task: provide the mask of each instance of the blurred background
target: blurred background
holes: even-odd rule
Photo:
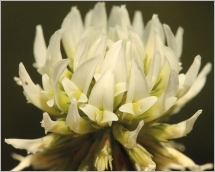
[[[40,124],[42,117],[42,112],[31,104],[26,104],[26,100],[23,94],[23,89],[14,82],[13,77],[18,75],[18,66],[20,62],[23,62],[33,81],[37,83],[41,84],[41,77],[33,67],[34,60],[33,53],[33,44],[35,33],[35,26],[41,24],[43,28],[46,44],[48,44],[49,39],[54,32],[59,29],[64,18],[70,10],[71,6],[77,6],[81,13],[83,18],[88,10],[94,7],[96,2],[29,2],[9,2],[1,2],[1,67],[1,97],[1,118],[1,170],[9,170],[18,164],[18,161],[12,159],[11,155],[12,151],[26,156],[26,151],[22,150],[17,150],[4,142],[4,138],[22,138],[29,139],[38,138],[44,136],[44,131]],[[170,26],[174,34],[179,26],[184,27],[183,50],[182,57],[183,69],[182,71],[184,74],[192,63],[195,56],[200,54],[202,58],[202,64],[201,69],[207,62],[211,62],[214,68],[214,1],[206,2],[182,2],[146,2],[142,1],[132,2],[111,2],[105,2],[108,15],[113,5],[121,5],[125,4],[132,19],[135,10],[141,10],[142,12],[145,25],[151,18],[153,14],[158,14],[161,23],[165,23]],[[195,161],[198,165],[210,162],[214,162],[214,74],[213,70],[209,75],[205,86],[198,96],[190,102],[181,110],[179,114],[175,115],[172,123],[179,122],[190,117],[199,109],[203,109],[203,112],[195,123],[193,131],[187,136],[177,141],[186,145],[185,154]]]

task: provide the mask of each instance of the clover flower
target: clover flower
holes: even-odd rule
[[[21,170],[29,166],[39,170],[139,170],[143,171],[158,170],[170,170],[174,169],[181,170],[203,170],[213,168],[213,164],[197,165],[189,158],[178,150],[179,145],[171,140],[187,135],[192,129],[195,122],[203,110],[199,110],[188,119],[177,124],[168,125],[167,120],[171,115],[179,112],[184,105],[199,93],[205,84],[207,75],[211,69],[211,63],[207,63],[200,73],[201,57],[197,55],[189,69],[185,74],[180,72],[182,68],[181,58],[183,35],[183,29],[179,27],[175,36],[168,25],[161,24],[157,15],[153,15],[151,20],[144,26],[141,12],[136,10],[132,23],[131,22],[125,5],[113,7],[107,20],[105,3],[98,2],[86,15],[83,23],[78,8],[74,6],[62,22],[62,28],[53,34],[47,48],[44,39],[41,25],[36,26],[36,33],[34,45],[34,51],[35,61],[34,66],[42,77],[42,87],[32,81],[23,64],[19,64],[19,77],[14,77],[17,84],[23,87],[25,96],[28,102],[33,104],[44,112],[41,124],[47,135],[41,138],[29,140],[25,139],[5,139],[6,143],[10,144],[18,149],[25,149],[29,154],[25,157],[13,153],[13,157],[21,162],[12,170]],[[61,40],[67,56],[67,60],[62,58],[60,47]]]

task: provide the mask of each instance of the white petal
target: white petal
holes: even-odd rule
[[[175,97],[170,97],[166,99],[164,107],[165,107],[164,110],[165,111],[169,110],[174,104],[177,100],[177,98]]]
[[[65,28],[66,29],[62,37],[63,46],[64,46],[67,55],[70,59],[74,59],[75,49],[77,45],[81,35],[83,31],[83,23],[81,17],[81,15],[77,7],[72,7],[70,12],[69,13],[65,18],[62,24],[61,28]]]
[[[41,122],[41,126],[45,128],[45,132],[47,135],[47,132],[51,132],[61,134],[71,134],[71,133],[68,129],[68,127],[65,122],[66,121],[52,121],[50,117],[46,111],[44,114],[43,112],[43,120]]]
[[[176,102],[176,109],[171,113],[178,113],[183,106],[193,98],[201,91],[205,84],[206,80],[206,78],[208,74],[211,70],[212,67],[211,63],[206,64],[205,66],[200,73],[187,93]]]
[[[141,63],[143,61],[144,51],[144,47],[143,43],[141,39],[134,30],[131,26],[128,26],[128,30],[129,34],[134,42],[135,45],[138,51],[140,56],[141,56]]]
[[[171,70],[169,75],[169,79],[167,87],[165,91],[165,94],[164,99],[168,99],[167,98],[176,96],[178,89],[179,84],[178,77],[177,73],[173,70]]]
[[[46,55],[47,49],[45,41],[43,34],[42,26],[41,25],[37,25],[36,28],[36,33],[34,43],[34,51],[35,63],[33,65],[34,67],[39,68],[43,66],[45,64],[46,60]]]
[[[49,147],[49,146],[53,140],[54,138],[50,135],[44,137],[43,138],[35,139],[5,139],[5,142],[8,144],[12,145],[14,148],[19,149],[23,149],[27,150],[28,153],[31,153],[36,154],[34,153],[40,152],[44,150]]]
[[[193,83],[196,79],[198,72],[200,68],[201,62],[201,57],[198,55],[197,55],[194,60],[192,64],[189,69],[185,75],[185,79],[183,87],[185,88],[182,90],[181,91],[179,94],[180,97],[184,95],[190,88]]]
[[[101,57],[99,55],[95,57],[88,60],[80,65],[74,73],[72,77],[72,82],[77,86],[80,91],[86,95],[89,88],[90,84],[92,80],[97,66],[99,62]]]
[[[163,134],[160,135],[160,137],[167,139],[173,139],[180,138],[187,135],[189,133],[190,133],[193,128],[193,126],[196,120],[202,112],[202,110],[198,110],[192,117],[184,121],[177,124],[169,125],[165,128]]]
[[[31,79],[24,66],[21,62],[19,65],[19,75],[21,80],[23,84],[23,88],[27,99],[33,104],[37,107],[43,110],[44,111],[49,112],[51,114],[55,115],[59,115],[59,112],[54,109],[49,107],[46,103],[51,97],[47,97],[47,95],[43,94],[33,82]]]
[[[134,103],[133,102],[133,107],[135,115],[140,115],[147,111],[157,100],[157,97],[153,96],[149,97],[148,97],[140,100]]]
[[[103,113],[103,118],[101,122],[102,123],[116,121],[118,121],[118,119],[117,115],[112,112],[108,111],[105,110]]]
[[[178,54],[178,49],[174,35],[171,30],[169,26],[165,24],[163,24],[164,30],[166,35],[168,47],[172,49],[177,56]]]
[[[92,16],[93,11],[91,8],[86,14],[84,19],[84,23],[85,29],[88,29],[90,27]]]
[[[127,103],[123,105],[119,108],[120,111],[123,112],[135,115],[133,108],[133,103]]]
[[[12,157],[15,159],[19,160],[20,162],[16,167],[11,170],[12,171],[20,171],[24,169],[25,168],[29,167],[31,164],[32,159],[32,155],[29,155],[25,157],[22,156],[17,154],[12,154]]]
[[[88,99],[85,94],[82,93],[78,88],[72,81],[65,77],[62,81],[62,84],[66,93],[70,99],[74,98],[78,101],[76,102],[87,102]]]
[[[177,57],[180,58],[182,53],[183,39],[183,35],[184,31],[182,27],[179,27],[176,33],[175,38],[177,46]]]
[[[144,124],[144,123],[143,119],[142,121],[140,121],[136,129],[133,131],[129,133],[129,136],[126,144],[124,144],[124,146],[130,149],[136,146],[136,140],[140,130],[141,130]]]
[[[132,64],[130,73],[130,77],[128,89],[126,103],[136,102],[148,96],[149,96],[149,92],[147,83],[143,72],[140,68],[136,61],[134,60],[132,60]]]
[[[132,25],[135,31],[139,36],[141,39],[142,39],[144,31],[144,25],[142,16],[142,12],[140,11],[135,11],[134,16],[132,23]]]
[[[82,41],[81,39],[76,48],[76,51],[74,57],[74,62],[73,66],[74,72],[78,67],[79,65],[80,67],[81,61],[79,60],[84,59],[85,59],[86,55],[86,51],[88,42],[88,37],[85,38],[82,39]],[[82,62],[83,64],[83,61]]]
[[[117,6],[113,6],[110,13],[108,25],[110,27],[115,27],[117,25],[121,26],[122,28],[126,29],[128,25],[132,25],[130,23],[130,19],[128,13],[128,12],[125,5],[120,6],[122,7]]]
[[[68,65],[70,61],[70,59],[64,59],[62,60],[61,60],[57,62],[53,65],[53,69],[51,78],[52,78],[54,85],[54,93],[55,101],[58,107],[62,112],[66,112],[68,108],[68,104],[67,104],[69,101],[69,99],[65,94],[59,87],[60,78],[62,74],[66,69],[66,68]]]
[[[177,73],[178,75],[179,69],[179,63],[178,59],[172,49],[168,48],[170,47],[163,46],[162,48],[165,55],[169,62],[171,69],[171,70],[175,70]]]
[[[96,122],[97,111],[99,111],[99,109],[89,104],[82,104],[82,106],[81,104],[79,108],[91,119],[91,120]]]
[[[85,134],[93,131],[94,130],[89,121],[86,120],[80,116],[77,108],[77,104],[75,100],[73,99],[72,99],[66,119],[66,123],[70,128],[72,130],[76,133],[81,134]]]
[[[114,89],[115,81],[115,77],[113,71],[109,69],[100,77],[98,81],[94,86],[91,92],[89,99],[89,104],[99,109],[102,109],[113,112]]]
[[[106,33],[107,23],[107,17],[106,13],[105,4],[104,2],[98,2],[94,7],[94,8],[92,12],[91,22],[91,26],[96,27],[102,27],[103,32]]]
[[[147,76],[146,77],[147,82],[149,86],[149,90],[151,91],[155,84],[159,74],[159,72],[161,68],[161,57],[159,52],[157,51],[156,50],[155,55],[152,62]]]
[[[43,74],[45,75],[42,75],[42,81],[43,87],[45,91],[53,91],[54,90],[53,85],[53,84],[50,79],[48,75],[47,74]]]
[[[51,70],[54,64],[55,63],[61,60],[62,58],[61,52],[60,49],[60,43],[61,37],[64,31],[66,30],[62,29],[59,29],[61,30],[56,31],[52,36],[50,40],[50,42],[47,50],[46,59],[45,65],[38,69],[38,72],[41,74],[48,74],[50,77]]]
[[[118,83],[115,85],[115,89],[114,96],[115,97],[124,92],[127,91],[127,83],[125,82],[120,82],[122,83]]]

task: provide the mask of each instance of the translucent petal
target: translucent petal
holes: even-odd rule
[[[47,49],[45,41],[43,34],[42,26],[41,25],[37,25],[36,28],[36,33],[34,43],[34,50],[33,48],[34,52],[35,62],[33,65],[35,68],[39,68],[43,66],[45,64],[46,60],[46,55]]]

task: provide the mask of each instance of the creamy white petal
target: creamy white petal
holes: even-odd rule
[[[46,103],[51,97],[48,97],[39,90],[37,86],[34,84],[26,70],[23,64],[21,62],[19,65],[19,75],[21,80],[23,84],[23,88],[27,99],[33,104],[44,111],[49,112],[51,114],[55,115],[59,115],[59,112],[54,109],[49,107]]]
[[[118,109],[122,112],[129,113],[130,114],[135,115],[133,108],[133,103],[127,103],[123,105]]]
[[[124,144],[124,146],[130,149],[136,146],[136,140],[140,130],[141,130],[144,124],[144,123],[143,119],[142,121],[140,121],[136,129],[133,131],[129,133],[129,136],[126,144]]]
[[[132,60],[131,70],[130,73],[130,77],[128,89],[126,103],[136,102],[148,96],[149,96],[149,92],[148,87],[144,74],[139,66],[135,60]]]
[[[103,114],[103,118],[101,122],[102,123],[112,121],[118,121],[118,119],[117,115],[112,112],[104,110]]]
[[[84,23],[85,29],[88,29],[90,27],[92,16],[93,11],[91,8],[86,14],[84,19]]]
[[[67,56],[68,57],[71,59],[74,59],[74,55],[76,50],[75,50],[81,35],[83,31],[83,23],[81,17],[81,15],[77,7],[72,7],[70,12],[69,13],[65,18],[62,24],[61,28],[65,28],[65,31],[62,37],[63,46],[64,46]]]
[[[81,104],[79,108],[91,119],[91,120],[96,122],[97,120],[96,119],[98,112],[99,114],[99,109],[89,104],[82,104],[82,106]]]
[[[128,25],[131,25],[130,20],[128,13],[128,12],[125,5],[120,6],[122,7],[117,6],[113,6],[111,10],[108,23],[108,27],[115,27],[117,25],[121,26],[122,28],[126,29]]]
[[[70,132],[69,128],[66,124],[65,121],[52,121],[50,117],[46,111],[44,114],[43,112],[43,120],[41,121],[41,125],[44,129],[45,127],[45,132],[47,135],[47,132],[51,132],[61,134],[72,134],[72,132]]]
[[[101,70],[101,74],[103,74],[107,69],[112,68],[114,72],[115,76],[115,82],[118,83],[122,82],[126,82],[127,76],[127,71],[126,67],[125,54],[123,46],[123,42],[120,40],[113,44],[112,46],[106,55],[105,60],[104,58],[103,64]]]
[[[47,74],[43,74],[45,75],[42,75],[42,81],[43,87],[45,91],[53,91],[54,87],[53,89],[53,84],[50,79],[48,75]]]
[[[66,112],[68,109],[68,105],[69,99],[65,94],[59,87],[60,78],[63,73],[66,69],[70,61],[70,59],[64,59],[57,62],[53,65],[53,69],[51,77],[53,81],[54,85],[54,94],[55,102],[58,107],[62,112]]]
[[[102,109],[113,112],[114,89],[115,81],[115,77],[113,71],[109,69],[102,75],[98,81],[94,86],[91,92],[89,99],[89,104],[99,109]]]
[[[94,7],[93,12],[92,10],[91,23],[90,25],[93,27],[102,27],[102,30],[105,34],[107,31],[106,32],[107,26],[107,17],[106,13],[105,4],[104,2],[98,2]]]
[[[78,88],[72,81],[65,77],[62,81],[62,84],[66,93],[70,99],[74,98],[78,101],[76,102],[87,102],[88,99],[86,95],[81,92]]]
[[[168,47],[172,49],[177,56],[179,54],[178,51],[179,53],[177,45],[176,40],[173,33],[172,32],[169,26],[165,24],[163,24],[164,30],[166,35],[167,41],[167,43]]]
[[[184,121],[177,124],[169,125],[166,127],[165,128],[163,133],[159,136],[166,139],[173,139],[180,138],[187,135],[188,134],[192,131],[193,127],[194,124],[197,119],[202,112],[202,110],[198,110],[192,117]]]
[[[54,138],[53,139],[52,135],[50,135],[37,139],[5,139],[5,142],[8,144],[12,145],[14,148],[19,149],[24,149],[29,153],[34,153],[32,154],[43,151],[44,150],[49,147],[49,146],[53,140]]]
[[[159,72],[161,68],[161,57],[159,52],[157,51],[156,50],[155,55],[152,62],[148,73],[146,77],[147,83],[149,87],[149,91],[151,91],[155,84],[159,74]]]
[[[83,63],[85,59],[86,61],[86,51],[88,47],[87,48],[89,39],[88,37],[85,38],[81,39],[76,48],[76,51],[74,57],[74,62],[73,66],[74,72],[78,67],[79,65],[80,67],[81,63]]]
[[[92,80],[97,66],[99,62],[101,57],[98,55],[95,57],[90,59],[83,63],[77,68],[72,77],[71,81],[77,86],[80,91],[86,95],[89,88],[90,84]]]
[[[178,113],[183,106],[193,98],[201,91],[205,84],[208,73],[210,72],[212,67],[211,63],[207,63],[200,73],[199,74],[197,78],[194,82],[190,89],[189,90],[185,95],[178,99],[177,103],[176,101],[176,106],[172,113],[172,114],[177,113]]]
[[[51,70],[54,64],[55,63],[61,60],[62,58],[61,52],[60,49],[60,42],[63,32],[64,34],[65,29],[61,29],[57,31],[52,35],[52,36],[50,40],[50,41],[47,51],[46,57],[46,61],[44,65],[40,68],[38,70],[39,73],[42,74],[48,74],[50,77]]]
[[[184,31],[182,27],[179,27],[177,30],[175,37],[175,39],[177,46],[177,57],[180,58],[182,53],[182,50],[183,46],[182,48],[183,44],[183,35]]]
[[[153,96],[151,96],[146,98],[145,98],[138,101],[134,103],[133,104],[133,110],[135,114],[136,115],[140,115],[147,111],[157,100],[157,97]]]
[[[177,73],[178,75],[179,69],[179,63],[178,59],[172,49],[168,47],[164,46],[162,48],[166,58],[168,59],[171,69],[171,70],[175,70]]]
[[[22,156],[17,154],[12,154],[12,157],[15,159],[19,160],[20,162],[16,167],[11,170],[12,171],[20,171],[27,167],[29,167],[31,164],[32,159],[32,155],[29,155],[25,157]]]
[[[72,130],[76,133],[80,134],[84,134],[94,131],[94,129],[91,124],[90,121],[88,121],[81,117],[79,113],[77,108],[77,104],[75,99],[72,99],[71,101],[71,105],[70,105],[68,113],[66,119],[66,123],[70,128]]]
[[[139,36],[141,39],[142,39],[144,31],[144,25],[142,16],[142,12],[140,11],[135,11],[132,23],[132,25],[135,31]]]
[[[185,79],[183,87],[184,87],[183,90],[180,91],[178,95],[180,97],[184,95],[190,88],[193,83],[196,79],[198,72],[200,68],[201,62],[201,58],[198,54],[194,59],[193,63],[192,64],[189,69],[185,75]]]
[[[133,28],[130,26],[128,26],[128,32],[130,36],[134,42],[135,45],[138,51],[140,56],[141,56],[141,61],[143,61],[144,51],[144,47],[143,43],[141,39],[135,31],[134,28]]]
[[[45,41],[43,34],[42,26],[41,25],[37,25],[36,28],[36,33],[34,43],[34,48],[33,50],[35,59],[35,63],[32,65],[36,68],[39,68],[43,66],[44,65],[46,61],[46,57],[47,49]]]
[[[127,86],[128,88],[127,83],[123,82],[122,82],[120,83],[115,84],[115,88],[114,97],[115,97],[124,92],[127,91]]]

